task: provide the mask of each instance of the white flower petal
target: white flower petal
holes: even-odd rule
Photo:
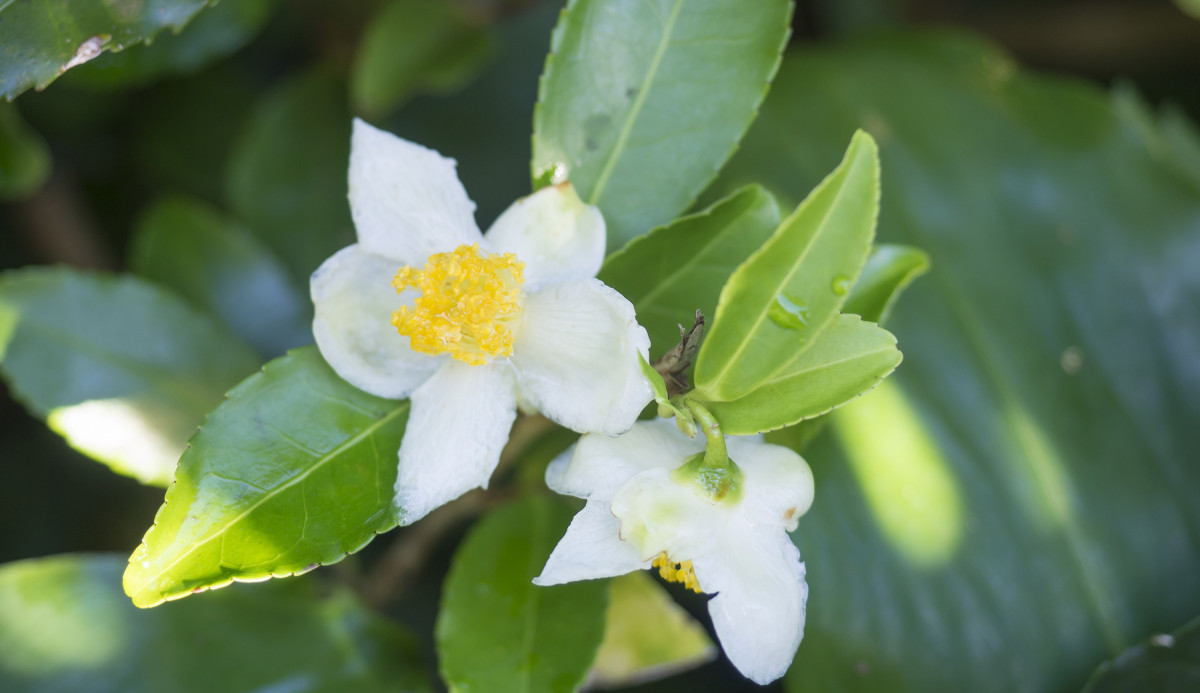
[[[654,394],[640,367],[637,354],[648,355],[649,339],[644,328],[637,324],[633,307],[624,297],[598,280],[592,279],[555,285],[527,296],[523,312],[524,321],[516,340],[511,360],[516,369],[521,395],[549,418],[576,431],[598,431],[614,436],[627,431]]]
[[[638,473],[617,491],[610,504],[611,513],[620,520],[620,535],[623,540],[635,546],[643,558],[649,559],[664,551],[674,561],[690,560],[694,556],[703,555],[711,551],[714,539],[722,534],[733,513],[728,506],[711,502],[689,483],[680,483],[672,478],[671,470],[660,468]]]
[[[310,289],[315,308],[313,329],[316,342],[324,358],[340,377],[355,386],[374,395],[389,398],[404,398],[432,374],[442,360],[412,351],[407,337],[400,335],[390,322],[392,312],[405,302],[390,283],[398,267],[395,262],[370,253],[358,245],[352,245],[331,256],[311,276]]]
[[[787,670],[802,639],[805,621],[807,593],[804,564],[799,561],[799,552],[782,530],[766,532],[742,519],[734,521],[720,537],[710,537],[719,543],[718,550],[693,559],[693,566],[701,587],[707,593],[718,592],[708,605],[717,636],[727,656],[743,675],[760,684],[765,684],[782,676]]]
[[[413,392],[411,399],[412,407],[399,453],[399,464],[395,501],[401,510],[404,524],[411,524],[432,510],[477,487],[486,488],[516,416],[515,399],[511,371],[502,363],[474,367],[450,359],[424,384]]]
[[[583,436],[575,446],[555,459],[546,470],[546,484],[558,493],[605,501],[611,500],[617,491],[638,473],[655,468],[672,469],[681,465],[685,459],[703,450],[703,438],[690,439],[679,432],[673,420],[657,419],[637,423],[624,435],[617,437],[591,434]]]
[[[589,501],[573,519],[565,534],[554,549],[540,575],[533,580],[534,584],[545,586],[581,580],[611,577],[650,567],[650,561],[642,561],[635,547],[619,539],[619,521],[611,513],[606,502]]]
[[[814,494],[814,483],[811,469],[799,454],[789,448],[736,437],[728,437],[726,441],[730,456],[744,471],[744,494],[741,505],[745,513],[754,520],[768,525],[778,523],[788,531],[796,529],[799,517],[806,513],[811,506]]]
[[[594,277],[599,270],[605,256],[606,232],[603,216],[597,208],[583,202],[569,183],[546,187],[513,203],[493,224],[485,235],[487,245],[494,251],[514,253],[525,265],[524,273],[526,290],[532,292],[551,284]]]
[[[475,205],[469,198],[456,174],[456,163],[434,151],[373,127],[359,119],[354,119],[349,174],[349,200],[359,242],[366,249],[404,264],[420,268],[431,254],[452,250],[461,244],[471,244],[481,241],[481,236],[473,216]]]

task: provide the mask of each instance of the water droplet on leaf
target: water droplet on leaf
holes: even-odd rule
[[[834,279],[832,289],[835,294],[842,297],[848,293],[850,286],[850,282],[849,278],[843,275],[837,275]]]
[[[807,327],[808,313],[808,307],[804,302],[780,293],[771,304],[768,310],[768,317],[776,324],[786,329],[799,330]]]

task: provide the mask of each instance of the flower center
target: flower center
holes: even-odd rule
[[[681,583],[687,588],[697,593],[702,591],[694,572],[692,561],[674,562],[670,560],[665,552],[661,552],[653,559],[652,566],[658,568],[660,576],[670,582]]]
[[[491,254],[481,251],[478,244],[464,245],[451,252],[434,254],[428,258],[424,270],[417,270],[409,266],[400,267],[392,283],[399,294],[410,288],[422,291],[412,308],[404,306],[393,312],[392,323],[402,335],[408,336],[412,350],[431,355],[449,353],[453,358],[471,365],[484,365],[491,357],[512,355],[514,341],[513,324],[520,316],[524,265],[513,253]]]

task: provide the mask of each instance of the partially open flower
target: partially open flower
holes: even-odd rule
[[[587,499],[534,583],[544,585],[615,576],[643,568],[657,568],[663,577],[697,591],[716,595],[708,604],[718,638],[730,660],[744,675],[762,685],[784,675],[803,636],[807,590],[804,566],[788,534],[813,502],[813,480],[805,460],[788,448],[763,443],[758,437],[725,438],[729,454],[740,470],[739,493],[717,498],[679,472],[704,449],[704,438],[689,439],[671,421],[659,420],[640,423],[619,439],[585,434],[574,449],[553,462],[547,472],[547,483],[557,491]]]
[[[343,379],[367,392],[387,398],[411,397],[412,409],[400,451],[395,501],[406,524],[471,489],[487,484],[516,415],[518,403],[572,429],[616,435],[628,429],[653,395],[640,370],[638,356],[646,357],[650,342],[629,301],[594,277],[604,258],[605,226],[599,210],[583,202],[568,183],[547,187],[512,204],[483,235],[473,221],[474,206],[457,178],[454,160],[355,120],[349,175],[349,197],[359,242],[332,255],[311,277],[311,293],[315,305],[314,334],[323,357]]]

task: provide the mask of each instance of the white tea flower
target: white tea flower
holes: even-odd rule
[[[763,443],[759,437],[725,438],[729,456],[740,470],[736,487],[725,496],[715,496],[690,476],[686,464],[704,451],[704,438],[689,439],[669,420],[637,423],[629,433],[618,438],[585,434],[575,448],[554,461],[546,472],[547,483],[556,491],[587,499],[586,507],[577,514],[535,583],[545,585],[616,576],[639,569],[656,567],[664,578],[714,596],[708,606],[719,639],[731,662],[747,677],[763,685],[785,674],[803,637],[807,591],[804,566],[788,534],[811,505],[813,494],[812,474],[804,460],[791,449]]]
[[[358,242],[331,256],[311,277],[315,339],[325,359],[341,377],[364,391],[386,398],[410,397],[412,409],[400,450],[395,500],[406,524],[475,487],[486,487],[516,415],[518,403],[574,430],[618,434],[627,430],[653,395],[640,370],[638,356],[646,357],[650,342],[629,301],[594,277],[604,259],[605,223],[598,209],[583,202],[568,183],[547,187],[512,204],[483,235],[473,219],[474,206],[457,177],[454,160],[355,120],[349,174],[349,196]]]

